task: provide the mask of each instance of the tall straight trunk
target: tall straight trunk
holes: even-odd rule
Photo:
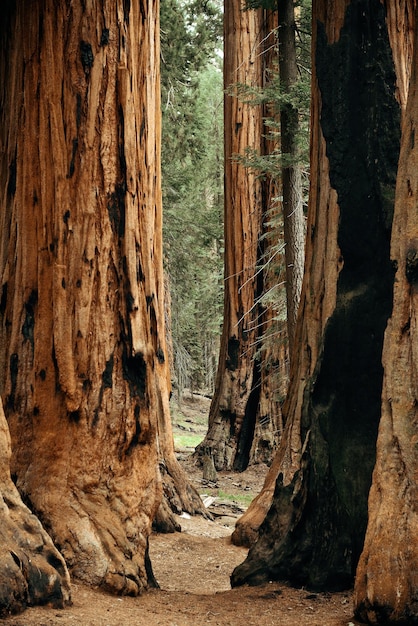
[[[7,37],[2,37],[0,58],[1,110],[0,130],[2,191],[0,210],[1,353],[0,358],[1,388],[12,439],[12,472],[20,491],[50,532],[75,577],[117,592],[137,594],[154,582],[147,554],[148,535],[163,492],[158,462],[167,453],[166,468],[183,480],[185,501],[194,500],[174,459],[168,409],[169,382],[164,324],[160,171],[159,0],[104,0],[65,2],[37,1],[17,3]]]
[[[283,430],[283,422],[281,408],[283,399],[286,395],[288,382],[288,349],[286,324],[279,319],[277,300],[278,269],[283,259],[283,254],[278,252],[281,242],[281,225],[279,199],[281,187],[279,178],[267,172],[262,178],[262,231],[259,246],[260,257],[258,262],[260,299],[260,305],[256,322],[258,355],[260,374],[260,391],[255,428],[250,456],[251,462],[260,462],[271,463]],[[277,39],[278,11],[264,10],[262,17],[262,29],[260,36],[262,43],[262,86],[264,90],[271,88],[271,83],[277,74]],[[262,111],[263,125],[260,152],[263,156],[270,156],[277,148],[277,138],[272,135],[269,120],[276,118],[276,112],[271,103],[264,103]]]
[[[361,619],[374,624],[418,624],[418,514],[417,509],[418,459],[417,434],[418,412],[417,360],[418,256],[418,230],[417,207],[418,185],[418,152],[415,138],[418,126],[418,11],[410,2],[404,6],[407,10],[393,21],[392,46],[400,68],[398,85],[401,98],[405,102],[405,78],[410,74],[411,47],[408,35],[414,33],[412,73],[406,110],[402,126],[401,151],[398,170],[394,217],[391,245],[391,258],[396,268],[393,299],[393,311],[386,330],[383,352],[384,378],[382,400],[382,411],[377,442],[377,457],[369,500],[369,516],[364,548],[356,573],[355,594],[356,613]]]
[[[246,167],[242,161],[248,148],[260,148],[262,141],[262,106],[245,101],[237,95],[239,86],[260,87],[262,78],[264,34],[264,10],[245,11],[241,0],[225,1],[224,18],[224,82],[227,93],[224,106],[225,142],[225,194],[224,217],[225,243],[224,270],[225,274],[223,326],[215,391],[210,410],[208,432],[204,441],[199,447],[199,453],[211,453],[216,468],[244,470],[251,460],[251,455],[258,456],[263,445],[257,445],[262,440],[269,448],[271,455],[277,430],[276,411],[260,416],[259,410],[261,383],[260,365],[256,357],[261,325],[261,308],[258,301],[263,289],[263,272],[257,270],[262,250],[260,240],[263,230],[263,202],[262,183],[253,169]],[[265,427],[260,427],[260,417],[264,419]]]
[[[287,320],[289,351],[291,359],[294,349],[296,321],[298,312],[303,277],[304,263],[305,219],[304,221],[301,165],[298,161],[299,157],[299,112],[296,106],[292,101],[292,88],[297,84],[299,77],[296,49],[296,35],[295,12],[293,0],[278,0],[278,8],[279,20],[278,29],[279,51],[279,68],[281,97],[288,97],[288,101],[281,106],[280,123],[281,134],[282,176],[283,215],[285,250],[287,310]]]
[[[333,3],[317,0],[313,6],[313,72],[311,150],[311,190],[309,203],[305,275],[296,334],[296,350],[290,377],[290,387],[285,407],[286,427],[267,485],[274,493],[273,501],[246,560],[233,573],[232,584],[257,583],[271,579],[283,579],[317,589],[334,589],[351,586],[363,544],[367,521],[367,501],[374,462],[383,374],[381,363],[383,335],[392,304],[393,271],[389,256],[389,242],[400,135],[400,109],[395,97],[395,71],[390,48],[384,6],[377,0],[339,0]],[[246,516],[249,527],[257,514],[257,504]]]

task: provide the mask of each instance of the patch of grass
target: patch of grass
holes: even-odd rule
[[[246,493],[238,494],[227,493],[222,490],[218,490],[217,496],[221,499],[234,502],[240,503],[249,506],[255,496],[249,493],[247,495]]]
[[[203,440],[203,436],[199,434],[193,433],[173,433],[175,448],[177,450],[192,448],[193,449]]]

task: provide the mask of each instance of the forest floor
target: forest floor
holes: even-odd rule
[[[243,473],[219,473],[217,484],[204,482],[201,469],[195,463],[190,453],[205,434],[210,400],[202,396],[183,398],[181,406],[173,405],[173,427],[177,454],[191,481],[206,502],[214,519],[210,521],[200,517],[178,517],[183,532],[170,534],[153,534],[150,539],[150,555],[155,576],[161,589],[152,590],[138,598],[115,597],[73,581],[72,586],[72,606],[62,610],[45,607],[30,608],[25,613],[2,620],[6,626],[132,626],[199,626],[209,624],[213,626],[352,626],[359,624],[352,616],[352,592],[331,594],[311,593],[305,589],[295,589],[279,583],[271,583],[258,587],[242,587],[231,590],[229,580],[232,570],[245,559],[248,550],[231,545],[230,538],[235,522],[261,488],[266,470],[265,466],[253,467]]]

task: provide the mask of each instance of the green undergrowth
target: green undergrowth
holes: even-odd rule
[[[194,396],[185,396],[180,403],[175,396],[171,399],[170,406],[175,450],[180,451],[184,450],[191,451],[203,440],[207,431],[209,406],[211,401],[206,397],[195,394]]]
[[[174,439],[175,449],[176,450],[194,449],[203,440],[202,436],[198,434],[188,433],[184,433],[174,430],[173,435]]]
[[[219,488],[217,496],[219,499],[238,503],[244,505],[248,507],[254,498],[254,494],[249,493],[247,494],[228,493],[220,489]]]

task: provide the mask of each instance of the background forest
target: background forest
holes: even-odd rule
[[[63,608],[71,603],[71,577],[110,593],[137,596],[157,585],[149,552],[150,535],[179,531],[179,516],[207,516],[205,504],[174,448],[170,403],[172,386],[211,393],[207,433],[191,460],[212,483],[218,475],[269,465],[262,490],[235,524],[231,542],[249,549],[246,559],[231,572],[230,586],[262,585],[274,580],[323,593],[354,588],[354,615],[372,624],[418,624],[417,406],[418,161],[418,8],[415,0],[318,0],[312,3],[312,32],[308,4],[286,0],[251,2],[245,11],[241,0],[215,1],[162,1],[160,50],[160,0],[37,0],[6,3],[0,30],[0,149],[0,616],[45,602]]]
[[[211,394],[214,390],[223,312],[224,275],[223,255],[224,237],[224,192],[223,63],[223,3],[219,0],[204,2],[197,0],[162,0],[161,5],[161,75],[163,130],[162,152],[164,223],[164,247],[167,288],[170,295],[171,311],[169,322],[172,345],[172,378],[180,396],[185,387]],[[307,202],[309,167],[310,27],[310,2],[295,2],[296,30],[297,79],[287,94],[280,86],[278,67],[277,26],[264,24],[264,36],[270,36],[268,49],[262,48],[261,33],[256,55],[273,57],[268,70],[268,81],[262,86],[239,84],[226,88],[234,97],[264,111],[264,133],[261,141],[269,143],[268,154],[261,145],[247,145],[244,151],[233,156],[246,168],[255,172],[260,179],[276,180],[276,193],[264,209],[264,232],[261,236],[262,255],[250,270],[255,278],[260,272],[267,272],[273,278],[256,300],[263,310],[270,309],[277,324],[264,329],[257,340],[256,359],[265,358],[272,342],[286,342],[286,296],[284,264],[284,243],[280,188],[282,164],[298,164],[302,177],[302,191],[305,210]],[[297,146],[297,155],[283,154],[280,143],[280,110],[289,106],[298,112],[297,128],[292,129]],[[285,371],[281,366],[276,373],[276,394],[282,398],[286,382],[277,382]],[[265,325],[260,314],[253,324]],[[248,3],[248,8],[254,8],[261,3]]]
[[[223,268],[223,98],[222,57],[222,3],[218,0],[214,2],[164,0],[161,4],[161,74],[163,128],[162,149],[162,165],[164,224],[164,248],[167,283],[171,304],[171,337],[173,348],[172,375],[180,394],[185,387],[213,392],[222,319]]]

